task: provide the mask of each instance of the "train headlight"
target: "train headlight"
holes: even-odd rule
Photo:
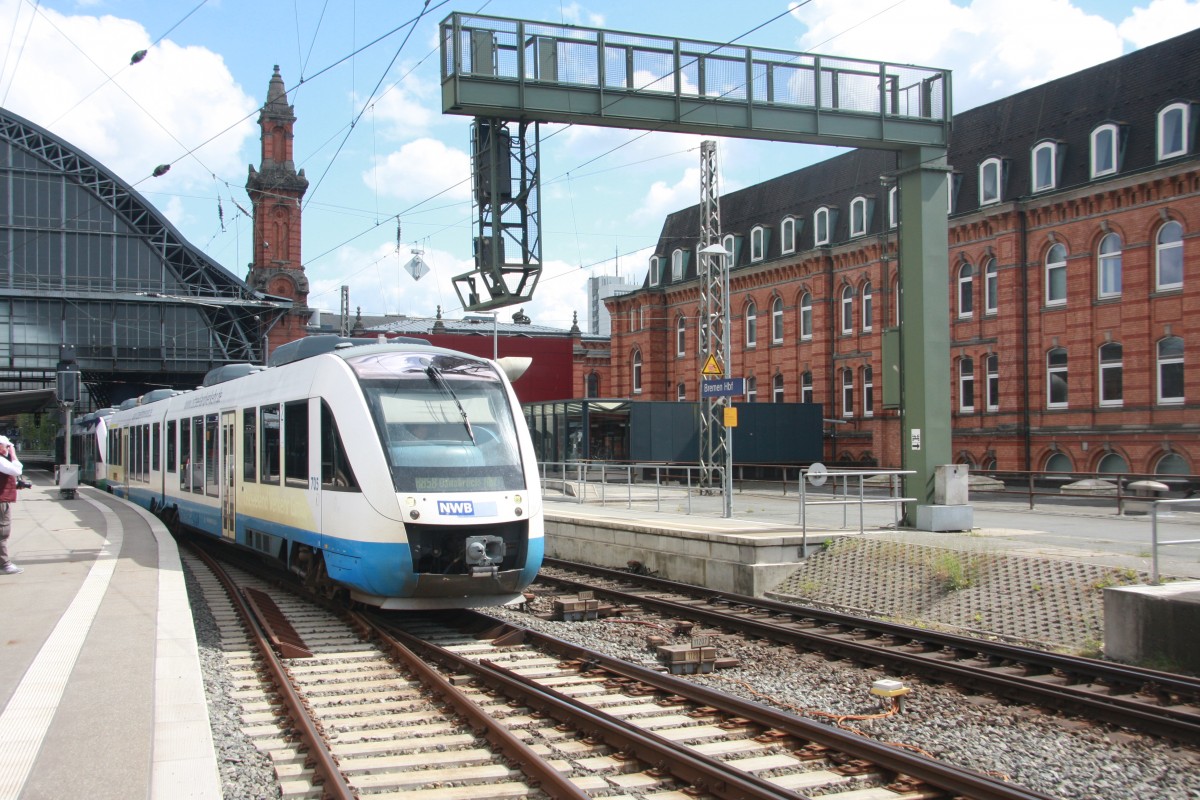
[[[410,496],[405,498],[404,502],[406,506],[411,508],[416,506],[416,499]]]
[[[523,499],[521,495],[517,494],[519,495],[514,495],[513,499],[515,504],[519,506],[522,502]]]
[[[420,511],[416,509],[416,498],[409,496],[404,499],[404,505],[409,508],[409,515],[412,520],[417,520],[420,516]]]

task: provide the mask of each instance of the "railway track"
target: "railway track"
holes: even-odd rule
[[[655,618],[684,619],[711,628],[735,632],[858,663],[884,667],[899,674],[910,674],[1011,700],[1031,704],[1191,744],[1200,743],[1200,680],[1185,676],[992,642],[763,599],[717,592],[642,575],[548,559],[536,585],[573,592],[593,591],[614,605],[648,610]]]
[[[471,613],[425,617],[331,612],[246,575],[201,581],[213,614],[228,630],[245,706],[245,728],[273,758],[285,797],[401,797],[428,800],[505,797],[750,798],[851,797],[855,800],[974,798],[981,800],[1044,800],[1048,796],[927,757],[822,725]]]

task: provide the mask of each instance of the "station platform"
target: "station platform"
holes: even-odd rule
[[[972,499],[974,522],[969,532],[932,532],[903,528],[896,505],[889,503],[831,505],[829,495],[810,494],[802,516],[797,492],[734,491],[729,517],[723,517],[724,498],[621,485],[566,492],[549,490],[545,494],[547,555],[620,569],[635,563],[667,579],[760,597],[793,573],[805,558],[844,539],[861,537],[914,543],[963,551],[983,551],[1148,572],[1151,566],[1151,527],[1147,515],[1116,515],[1114,505],[1061,504],[1045,503],[1033,509],[1014,500]],[[1175,579],[1200,578],[1200,545],[1159,547],[1159,574]],[[1159,540],[1200,539],[1200,508],[1159,516]]]
[[[63,499],[48,476],[31,470],[34,487],[20,491],[14,509],[8,555],[25,572],[0,578],[0,800],[58,799],[67,797],[219,800],[221,792],[190,607],[176,544],[159,520],[138,507],[94,489],[82,487],[73,499]]]

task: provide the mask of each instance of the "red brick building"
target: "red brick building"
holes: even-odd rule
[[[951,371],[954,461],[990,469],[1171,473],[1200,473],[1200,160],[1196,152],[1200,108],[1200,30],[955,116],[949,152]],[[808,400],[822,404],[830,424],[825,455],[830,462],[900,465],[899,413],[882,405],[883,385],[900,377],[883,362],[884,330],[902,326],[903,303],[896,262],[898,228],[894,154],[861,149],[721,197],[722,243],[733,254],[730,293],[732,374],[746,377],[748,399],[760,402]],[[700,373],[698,256],[699,206],[668,216],[642,289],[606,301],[612,317],[611,354],[596,343],[576,349],[579,395],[696,400]]]

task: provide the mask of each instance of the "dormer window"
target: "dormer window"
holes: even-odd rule
[[[796,248],[796,219],[790,216],[783,219],[781,223],[781,252],[785,254],[795,252]]]
[[[649,286],[654,287],[659,286],[661,282],[662,266],[662,259],[657,256],[650,257],[649,272]]]
[[[755,226],[751,232],[751,263],[763,261],[765,255],[765,229],[761,226]]]
[[[1003,170],[1003,164],[1000,158],[989,158],[980,164],[979,171],[979,202],[981,206],[997,203],[1001,201]]]
[[[850,206],[850,237],[865,236],[870,223],[870,204],[867,198],[860,196],[852,200]]]
[[[830,210],[826,207],[820,207],[814,213],[813,223],[814,243],[815,246],[826,245],[830,243],[831,239],[831,233]]]
[[[1119,127],[1114,124],[1105,124],[1094,129],[1091,135],[1091,178],[1095,178],[1118,173],[1119,168]]]
[[[673,282],[677,282],[682,281],[684,272],[685,256],[683,249],[676,249],[672,252],[671,269]]]
[[[1033,193],[1043,192],[1056,188],[1057,184],[1059,153],[1059,143],[1051,141],[1040,143],[1033,148],[1032,155],[1031,188]]]
[[[726,234],[721,241],[722,248],[729,254],[727,258],[726,267],[731,269],[736,265],[738,253],[736,246],[737,240],[733,234]]]
[[[1158,115],[1157,157],[1159,161],[1187,154],[1189,150],[1190,128],[1190,104],[1180,102],[1170,105],[1161,110]]]

